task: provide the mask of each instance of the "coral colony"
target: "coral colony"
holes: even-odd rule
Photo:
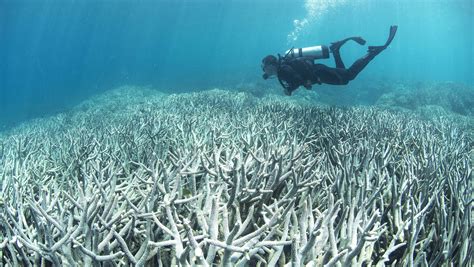
[[[120,89],[100,99],[88,102],[67,113],[23,125],[0,137],[0,244],[1,266],[193,266],[468,266],[473,265],[473,187],[472,174],[473,136],[448,117],[428,121],[405,113],[370,107],[336,108],[297,105],[277,98],[262,100],[247,94],[215,90],[190,94],[166,95],[138,93],[133,89]]]

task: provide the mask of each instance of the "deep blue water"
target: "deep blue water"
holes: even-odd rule
[[[364,36],[368,45],[382,45],[387,36],[389,25],[399,24],[399,30],[391,47],[382,53],[357,78],[369,81],[373,79],[427,81],[451,81],[469,84],[474,84],[473,66],[474,58],[474,5],[472,0],[415,0],[411,1],[381,0],[320,0],[304,1],[282,0],[220,0],[96,1],[86,0],[80,1],[0,0],[0,125],[11,125],[26,119],[64,110],[89,96],[120,85],[149,85],[159,89],[171,91],[184,91],[256,81],[261,79],[260,61],[263,56],[282,52],[291,47],[325,44],[352,35]],[[366,48],[349,43],[342,52],[346,65],[365,53]],[[332,59],[322,61],[333,66]]]

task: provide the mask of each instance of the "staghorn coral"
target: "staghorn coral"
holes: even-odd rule
[[[405,84],[398,84],[397,88],[381,96],[377,101],[377,105],[380,105],[390,107],[398,107],[406,109],[415,110],[428,106],[436,106],[447,111],[466,116],[474,116],[474,88],[466,85],[452,82],[441,82],[439,83],[429,83]]]
[[[472,266],[473,245],[472,136],[466,135],[449,120],[423,121],[406,114],[390,112],[374,108],[357,108],[343,109],[300,106],[279,101],[264,102],[248,95],[215,90],[209,92],[162,96],[157,100],[149,96],[131,105],[119,102],[108,103],[109,107],[89,105],[86,109],[24,126],[0,139],[0,252],[2,265],[39,265],[45,264],[78,266],[211,265],[234,266],[261,265],[300,266],[423,265],[428,266],[447,265]],[[98,116],[105,111],[106,117]]]

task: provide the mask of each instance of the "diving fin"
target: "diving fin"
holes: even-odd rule
[[[396,25],[392,25],[390,28],[389,36],[386,42],[383,46],[369,46],[368,48],[368,52],[376,53],[377,54],[384,50],[384,49],[388,47],[394,38],[397,31],[398,26]]]
[[[366,41],[367,40],[365,40],[361,37],[352,37],[352,40],[356,42],[360,45],[365,45]]]
[[[330,51],[333,53],[338,51],[342,45],[346,43],[347,41],[351,40],[356,42],[360,45],[365,45],[366,42],[362,37],[358,36],[356,37],[350,37],[337,42],[331,43],[330,47]]]
[[[397,25],[393,25],[390,27],[390,31],[389,36],[384,46],[387,47],[388,47],[394,38],[397,31],[398,26]]]

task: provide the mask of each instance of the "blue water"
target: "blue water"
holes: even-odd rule
[[[421,1],[357,0],[319,0],[301,1],[279,0],[221,0],[111,1],[70,1],[64,0],[42,1],[0,0],[0,127],[13,125],[24,120],[65,110],[84,99],[108,89],[125,84],[150,86],[166,91],[185,91],[257,81],[261,80],[260,60],[264,55],[280,53],[293,46],[306,46],[324,44],[353,35],[363,36],[369,45],[384,44],[390,24],[399,25],[399,30],[393,44],[372,62],[357,78],[363,81],[381,79],[389,81],[409,80],[416,81],[451,81],[468,84],[474,84],[473,66],[474,58],[474,5],[472,0],[427,0]],[[346,65],[364,54],[366,48],[350,43],[342,52]],[[322,61],[333,66],[332,59]]]

